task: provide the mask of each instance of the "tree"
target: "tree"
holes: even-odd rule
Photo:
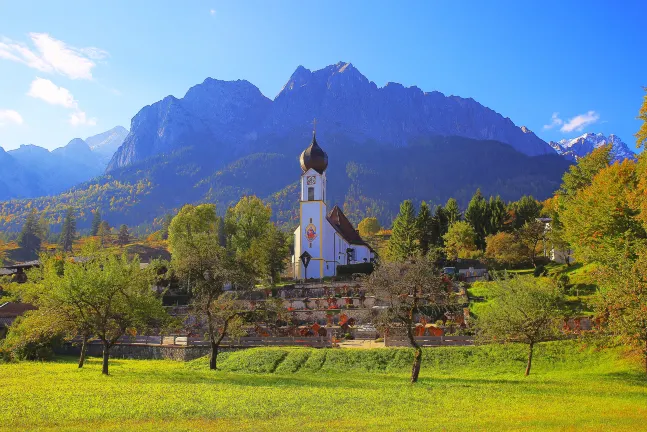
[[[60,243],[61,247],[64,252],[72,252],[73,244],[74,240],[76,236],[76,219],[73,207],[68,207],[63,221],[62,231],[60,237]]]
[[[50,231],[49,223],[45,216],[44,211],[40,216],[38,223],[38,227],[39,237],[40,237],[42,242],[44,242],[48,239]]]
[[[485,248],[485,240],[490,222],[490,214],[488,206],[488,203],[482,195],[479,188],[477,190],[469,203],[465,214],[465,220],[471,224],[476,234],[476,244],[479,249],[484,250]]]
[[[444,249],[446,254],[449,259],[455,260],[459,258],[473,258],[477,252],[476,239],[476,234],[470,224],[465,221],[458,221],[449,227],[448,231],[443,237],[445,245]]]
[[[546,233],[546,227],[545,223],[537,220],[533,220],[525,223],[517,232],[517,237],[524,246],[527,252],[527,256],[533,265],[533,267],[537,267],[536,262],[537,247],[541,241],[545,241]]]
[[[572,165],[562,178],[562,184],[560,188],[560,194],[569,197],[571,197],[581,190],[591,185],[594,176],[609,165],[611,161],[611,145],[606,145],[598,148],[586,156],[578,160],[577,164]]]
[[[541,204],[532,197],[524,195],[520,200],[510,203],[508,211],[512,217],[511,224],[513,229],[520,229],[527,221],[533,221],[540,216],[541,210]]]
[[[161,237],[164,241],[168,239],[168,232],[170,224],[173,218],[173,215],[166,213],[168,214],[165,214],[162,220]]]
[[[173,219],[169,228],[169,248],[172,254],[172,267],[178,275],[188,286],[191,296],[191,309],[198,319],[206,322],[211,348],[210,369],[217,370],[217,358],[220,345],[224,337],[239,328],[247,311],[239,310],[231,294],[225,291],[225,286],[229,284],[243,290],[253,286],[252,275],[246,271],[233,253],[227,253],[226,249],[219,245],[219,234],[217,228],[217,218],[215,206],[211,204],[185,205]],[[232,232],[236,233],[238,229],[234,224],[236,219],[232,217],[229,221]],[[239,238],[241,245],[246,239]]]
[[[489,204],[488,203],[489,210],[489,214],[490,218],[487,230],[488,235],[496,234],[504,230],[508,215],[505,204],[498,194],[496,197],[490,197]]]
[[[647,249],[643,246],[638,253],[638,257],[635,262],[625,261],[613,267],[608,267],[603,270],[601,280],[603,289],[598,310],[599,315],[607,318],[607,326],[611,333],[619,336],[629,345],[639,350],[645,363],[645,371],[647,375]]]
[[[422,201],[418,215],[416,219],[416,226],[418,237],[418,242],[422,254],[425,255],[428,253],[430,247],[433,243],[434,237],[433,217],[430,209],[428,205],[425,201]]]
[[[417,382],[422,362],[422,349],[415,339],[414,334],[414,328],[417,316],[428,314],[434,310],[447,308],[454,303],[453,287],[451,282],[440,275],[431,262],[423,258],[404,263],[383,263],[373,272],[368,281],[368,286],[375,296],[378,304],[382,305],[375,320],[378,326],[385,331],[394,330],[394,326],[404,329],[409,340],[410,345],[415,350],[411,376],[411,383]]]
[[[93,236],[97,236],[99,232],[100,226],[102,221],[99,209],[97,209],[93,212],[93,216],[90,235]]]
[[[99,240],[100,238],[100,245],[104,247],[111,233],[111,228],[107,221],[103,220],[100,225],[98,232]]]
[[[37,306],[39,313],[50,316],[50,323],[73,336],[80,335],[86,342],[88,335],[93,335],[103,343],[103,362],[102,373],[108,375],[109,357],[111,349],[121,337],[128,333],[142,332],[151,326],[160,327],[165,321],[167,316],[160,297],[152,290],[154,275],[149,269],[141,269],[138,257],[130,260],[125,255],[117,256],[95,252],[83,251],[84,259],[81,263],[70,259],[60,259],[42,256],[41,276],[38,281],[21,287],[22,298]],[[79,365],[82,366],[83,350]]]
[[[521,342],[527,344],[529,348],[525,376],[529,375],[531,370],[534,346],[538,343],[558,338],[559,328],[563,315],[561,310],[564,299],[563,293],[557,282],[549,278],[536,278],[530,275],[516,277],[497,280],[491,283],[489,303],[480,311],[476,326],[481,339],[497,342]]]
[[[639,111],[638,119],[642,121],[639,131],[635,135],[637,142],[637,147],[639,148],[645,146],[647,147],[647,86],[642,89],[645,90],[646,94],[643,98],[643,103]]]
[[[17,242],[21,249],[22,255],[27,259],[35,258],[41,246],[41,239],[40,232],[36,218],[36,210],[33,208],[27,216],[21,231],[17,239]]]
[[[243,196],[233,208],[228,209],[225,219],[225,227],[228,238],[228,245],[234,250],[239,253],[247,251],[251,246],[253,240],[263,236],[271,223],[271,209],[269,205],[265,205],[257,196]]]
[[[373,236],[382,229],[376,217],[367,217],[361,221],[358,225],[358,229],[360,234],[363,238],[368,238]]]
[[[256,275],[269,278],[270,285],[274,286],[279,282],[281,273],[284,271],[287,265],[287,259],[290,253],[287,236],[271,223],[264,234],[259,238],[253,240],[250,249],[249,258]]]
[[[432,241],[435,246],[440,247],[444,247],[444,242],[443,237],[447,232],[450,225],[449,216],[446,210],[443,206],[439,205],[435,208],[432,224]]]
[[[130,233],[129,233],[127,225],[123,224],[119,227],[118,237],[117,239],[119,244],[123,246],[124,245],[128,244],[130,240]]]
[[[524,244],[519,241],[516,234],[504,232],[491,235],[486,238],[486,245],[485,257],[495,261],[499,264],[505,266],[515,266],[527,261],[529,255]]]
[[[410,200],[405,200],[400,206],[400,210],[394,221],[391,238],[389,239],[388,250],[389,257],[394,261],[402,262],[416,255],[418,251],[417,237],[417,231],[416,216],[414,206]]]
[[[634,258],[633,248],[647,237],[644,226],[640,222],[639,210],[635,206],[632,191],[636,190],[637,180],[636,165],[634,161],[626,160],[604,168],[594,176],[590,183],[562,202],[562,207],[559,212],[559,219],[563,227],[563,237],[573,248],[576,258],[585,262],[594,262],[611,264]]]
[[[458,203],[455,198],[449,198],[444,208],[447,217],[448,225],[449,226],[456,222],[461,220],[462,217]]]

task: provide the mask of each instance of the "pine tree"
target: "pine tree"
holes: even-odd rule
[[[460,209],[457,202],[455,198],[450,198],[447,202],[444,209],[447,217],[448,227],[456,222],[461,220],[461,214]],[[447,232],[446,229],[443,234]]]
[[[173,218],[174,217],[170,214],[166,214],[163,218],[162,223],[161,234],[161,238],[165,240],[168,239],[168,233],[169,227]]]
[[[476,244],[479,249],[484,250],[485,248],[485,239],[487,232],[487,228],[490,223],[490,215],[488,203],[482,195],[480,189],[477,189],[469,204],[465,213],[465,219],[473,228],[476,235]]]
[[[499,232],[503,231],[507,217],[507,213],[506,206],[498,194],[496,197],[490,197],[489,205],[490,217],[487,235],[497,234]]]
[[[94,212],[91,228],[91,236],[97,236],[98,234],[101,223],[101,216],[98,208]]]
[[[118,236],[118,243],[123,246],[124,245],[128,243],[130,239],[130,236],[127,225],[123,224],[122,224],[119,229]]]
[[[442,205],[438,205],[435,210],[432,222],[432,243],[437,246],[440,247],[444,246],[444,241],[443,237],[447,232],[449,228],[449,220],[448,215],[446,209]]]
[[[73,207],[68,207],[66,214],[64,218],[60,240],[60,246],[64,252],[71,252],[73,247],[73,243],[76,236],[76,219]]]
[[[27,216],[21,232],[18,237],[17,242],[21,249],[21,255],[26,259],[35,258],[41,246],[41,240],[39,227],[36,218],[36,213],[35,209],[33,209]]]
[[[541,208],[541,204],[531,196],[523,196],[520,200],[510,204],[510,213],[514,214],[513,227],[515,229],[519,229],[527,223],[525,222],[532,222],[540,216]]]
[[[416,219],[419,246],[423,255],[426,255],[433,241],[434,228],[433,223],[433,217],[428,204],[424,201],[422,201],[418,215]]]
[[[414,206],[410,200],[406,200],[401,204],[399,213],[395,219],[393,224],[392,235],[388,244],[389,255],[392,260],[402,262],[416,255],[418,251],[416,217]]]

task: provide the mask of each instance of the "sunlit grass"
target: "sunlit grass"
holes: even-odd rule
[[[157,431],[212,430],[271,431],[390,430],[640,430],[644,428],[647,411],[647,382],[636,365],[623,357],[621,349],[597,351],[572,342],[562,342],[539,346],[532,376],[523,378],[525,346],[452,347],[425,350],[421,380],[415,387],[407,383],[411,352],[405,349],[350,350],[321,350],[298,348],[272,348],[241,351],[223,354],[218,372],[208,370],[206,359],[200,359],[187,364],[169,361],[115,360],[111,362],[111,376],[101,376],[99,359],[91,359],[85,369],[78,370],[72,358],[49,363],[0,364],[0,430],[144,430]]]

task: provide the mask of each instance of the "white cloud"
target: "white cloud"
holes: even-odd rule
[[[556,126],[559,126],[563,124],[563,119],[562,121],[559,117],[559,112],[554,112],[551,118],[551,123],[543,126],[544,130],[551,129]]]
[[[69,123],[73,126],[85,125],[90,126],[96,126],[96,118],[87,118],[86,113],[82,111],[78,111],[69,115]]]
[[[50,104],[64,106],[62,107],[77,109],[78,107],[78,103],[68,89],[58,86],[49,80],[37,77],[31,84],[30,89],[27,95],[44,101]]]
[[[564,132],[581,131],[587,126],[592,124],[598,121],[600,117],[599,114],[591,110],[584,114],[581,114],[574,117],[565,122],[560,129],[560,131]]]
[[[69,90],[63,87],[58,86],[49,80],[41,78],[36,78],[31,84],[30,89],[27,95],[44,101],[53,105],[58,105],[73,110],[69,117],[69,123],[73,126],[85,125],[90,126],[96,125],[96,118],[88,118],[85,112],[80,110],[78,102],[73,96]]]
[[[216,14],[216,10],[214,9],[210,9],[210,13],[212,16]]]
[[[68,45],[62,41],[56,39],[45,33],[30,33],[29,35],[34,48],[31,48],[25,44],[4,37],[0,39],[0,58],[21,63],[43,72],[60,74],[72,79],[93,79],[92,70],[96,65],[95,60],[101,60],[108,56],[107,52],[96,47],[76,48]]]
[[[4,109],[0,111],[0,127],[4,126],[7,124],[15,124],[20,125],[24,123],[22,116],[15,110]]]
[[[567,133],[575,131],[582,131],[587,126],[597,122],[600,117],[598,113],[591,110],[584,114],[578,115],[566,121],[562,120],[557,112],[553,113],[550,123],[543,126],[544,131],[559,126],[561,126],[559,131]]]

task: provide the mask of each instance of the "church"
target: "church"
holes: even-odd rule
[[[361,237],[358,232],[336,204],[329,213],[326,204],[326,171],[328,164],[328,156],[317,143],[315,131],[310,146],[301,153],[300,162],[302,171],[300,185],[300,224],[294,232],[294,254],[292,258],[295,279],[319,278],[337,275],[337,266],[341,265],[371,262],[375,257],[374,251]]]

